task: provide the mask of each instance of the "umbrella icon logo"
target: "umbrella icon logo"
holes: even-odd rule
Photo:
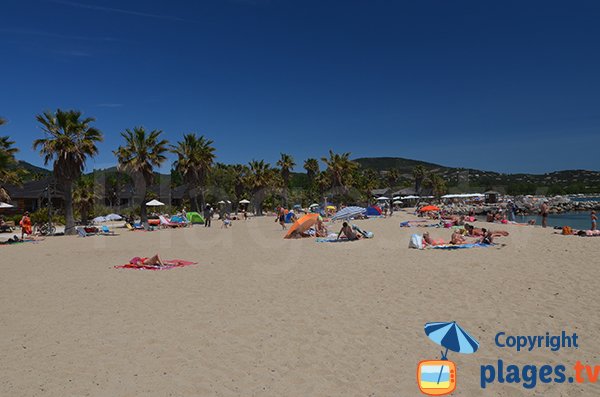
[[[433,322],[425,324],[424,330],[426,334],[432,341],[445,348],[445,352],[441,351],[441,360],[426,360],[419,362],[417,370],[417,381],[420,391],[424,394],[434,396],[444,395],[452,393],[456,388],[456,364],[446,358],[449,350],[460,353],[467,354],[474,353],[479,347],[479,343],[455,322]]]

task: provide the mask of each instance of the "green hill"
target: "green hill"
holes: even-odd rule
[[[429,171],[437,173],[445,179],[452,192],[480,191],[491,189],[498,190],[510,194],[549,194],[600,193],[600,172],[585,170],[565,170],[542,174],[509,174],[465,168],[453,168],[431,163],[408,159],[388,157],[376,157],[372,158],[358,158],[354,160],[365,169],[372,169],[380,173],[384,173],[391,169],[397,169],[401,175],[400,182],[408,183],[412,178],[412,169],[417,165],[421,165]]]

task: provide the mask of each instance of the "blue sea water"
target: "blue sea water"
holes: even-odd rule
[[[591,223],[590,212],[587,211],[583,212],[569,212],[558,214],[549,214],[548,219],[548,227],[558,227],[569,226],[575,229],[580,229],[587,230],[591,228]],[[520,216],[516,216],[516,221],[520,223],[526,223],[531,219],[536,219],[536,225],[541,225],[542,220],[541,216],[535,215]]]
[[[600,197],[571,197],[571,200],[577,202],[587,202],[596,201],[600,201]]]

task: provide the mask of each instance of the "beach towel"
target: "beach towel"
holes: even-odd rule
[[[478,247],[482,247],[484,248],[490,246],[494,244],[474,243],[466,243],[468,244],[450,245],[452,244],[441,245],[437,245],[428,247],[428,248],[439,249],[451,250],[460,249],[466,249]]]
[[[179,259],[172,259],[170,260],[166,260],[162,262],[166,265],[165,266],[159,267],[150,266],[134,264],[130,263],[122,265],[115,266],[116,269],[126,269],[149,270],[166,270],[179,267],[183,267],[193,265],[198,263],[196,262],[187,261]]]
[[[317,237],[316,242],[321,243],[336,243],[343,242],[358,241],[356,240],[350,240],[346,238],[344,238],[338,239],[334,237],[329,237],[325,238],[318,238]]]
[[[413,223],[420,222],[426,222],[424,221],[405,221],[400,224],[400,227],[439,227],[441,226],[440,223],[428,224],[415,224]]]
[[[353,224],[351,228],[361,234],[364,238],[372,238],[374,237],[374,233],[360,229],[358,226]]]

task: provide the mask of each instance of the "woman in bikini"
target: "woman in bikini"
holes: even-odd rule
[[[149,258],[147,258],[135,257],[130,260],[130,264],[137,266],[143,267],[143,266],[160,268],[161,267],[165,266],[163,262],[158,254],[155,254],[155,255]]]

